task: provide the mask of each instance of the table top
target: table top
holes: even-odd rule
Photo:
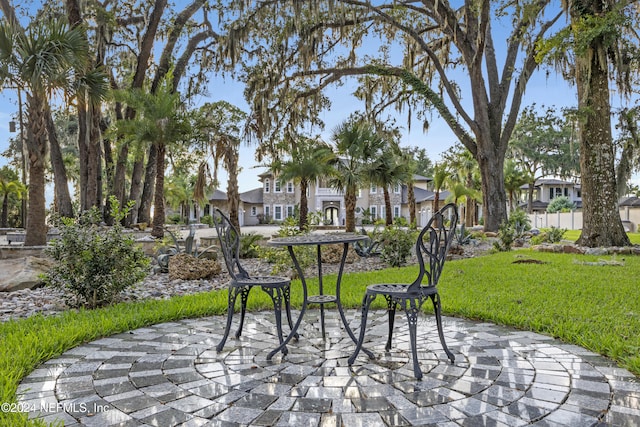
[[[349,243],[368,239],[368,236],[362,234],[350,233],[335,233],[313,234],[308,234],[285,237],[273,238],[266,243],[271,246],[290,246],[313,245],[317,245],[341,243]]]

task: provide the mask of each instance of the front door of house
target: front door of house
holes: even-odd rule
[[[339,225],[339,220],[338,215],[339,209],[336,207],[327,207],[325,210],[325,217],[324,221],[325,225]]]

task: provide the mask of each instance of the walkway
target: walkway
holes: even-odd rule
[[[300,340],[290,344],[288,357],[275,356],[270,363],[264,358],[276,341],[272,312],[249,314],[242,339],[229,339],[223,353],[214,351],[224,325],[222,316],[166,323],[127,332],[82,345],[40,366],[18,387],[26,407],[37,410],[30,415],[44,417],[45,421],[63,420],[66,426],[273,426],[488,426],[592,426],[599,425],[640,426],[640,381],[627,371],[616,367],[608,360],[585,350],[541,335],[455,318],[445,318],[445,333],[456,358],[455,365],[448,364],[438,340],[432,316],[420,316],[419,339],[426,349],[419,354],[425,375],[422,381],[413,380],[405,319],[396,320],[395,350],[385,355],[386,314],[378,311],[370,316],[375,324],[368,337],[374,341],[368,345],[381,359],[371,362],[363,354],[351,370],[345,363],[355,346],[340,329],[338,316],[328,316],[328,340],[321,340],[318,329],[317,310],[310,309],[303,322]],[[350,319],[358,317],[355,311],[346,312]]]

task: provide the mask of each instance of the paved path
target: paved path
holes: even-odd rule
[[[270,363],[265,357],[276,341],[272,312],[249,314],[241,340],[230,338],[221,354],[214,351],[223,327],[223,316],[166,323],[127,332],[82,345],[40,366],[19,385],[23,406],[36,410],[30,416],[42,416],[46,421],[63,420],[66,426],[273,426],[517,426],[530,424],[541,426],[640,426],[640,381],[624,369],[618,368],[608,360],[574,345],[567,345],[542,335],[454,318],[444,318],[447,341],[457,360],[449,365],[439,343],[432,316],[421,316],[418,341],[425,346],[419,357],[425,375],[422,381],[413,380],[406,323],[402,317],[396,320],[395,350],[385,355],[386,314],[378,311],[370,316],[375,321],[368,336],[372,341],[368,345],[380,358],[372,362],[362,355],[351,370],[345,362],[355,347],[339,326],[339,318],[328,313],[328,339],[323,342],[318,330],[318,310],[310,309],[303,322],[300,341],[290,343],[287,357],[275,356]],[[357,327],[358,312],[346,311]]]

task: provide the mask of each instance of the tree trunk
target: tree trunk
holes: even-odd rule
[[[308,210],[308,201],[307,197],[308,179],[301,179],[300,184],[300,205],[299,216],[300,214],[299,222],[299,226],[300,230],[306,229],[307,224]]]
[[[504,151],[500,152],[501,150],[494,144],[482,144],[492,149],[478,150],[477,160],[479,165],[480,170],[484,210],[483,214],[485,231],[497,231],[501,223],[507,219],[507,203],[505,190],[503,169],[504,159]],[[479,142],[478,147],[482,146]]]
[[[164,229],[165,215],[163,191],[164,185],[164,170],[165,150],[166,148],[164,144],[165,143],[157,142],[157,170],[155,183],[154,212],[151,236],[156,238],[160,238],[164,237]]]
[[[610,117],[608,66],[606,52],[601,40],[596,38],[591,44],[590,49],[582,56],[576,56],[576,67],[575,73],[578,92],[578,105],[582,119],[580,123],[580,156],[583,208],[583,226],[581,235],[577,243],[586,247],[615,246],[627,246],[631,244],[624,230],[618,208]],[[589,13],[598,14],[599,2],[587,1],[581,5],[590,7]],[[572,20],[577,19],[573,11]]]
[[[87,150],[89,135],[87,120],[87,107],[82,97],[79,97],[77,106],[78,122],[78,141],[79,167],[79,180],[80,202],[80,210],[83,211],[87,210],[90,206],[87,202],[86,192],[87,188],[87,171],[88,159]]]
[[[138,222],[150,223],[151,216],[150,212],[152,201],[154,198],[154,181],[156,169],[157,155],[157,147],[152,143],[149,149],[144,181],[138,212]]]
[[[45,163],[47,143],[46,120],[43,105],[43,101],[39,99],[38,95],[28,96],[28,116],[27,143],[29,167],[29,206],[27,214],[26,234],[24,246],[41,246],[46,244],[47,234],[45,201]]]
[[[531,214],[533,213],[533,196],[535,184],[535,179],[534,179],[529,183],[528,194],[528,213]]]
[[[138,222],[138,209],[140,205],[140,199],[142,192],[142,181],[144,170],[144,154],[141,152],[141,158],[136,159],[133,166],[129,199],[135,202],[135,204],[126,219],[126,227]]]
[[[468,227],[474,226],[474,210],[475,200],[468,195],[466,198],[464,225]],[[467,189],[472,190],[474,186],[473,183],[473,178],[472,173],[467,173]]]
[[[386,185],[383,188],[383,192],[385,204],[385,225],[390,227],[393,223],[393,217],[391,209],[391,204],[390,199],[389,190]]]
[[[58,212],[61,217],[73,217],[73,208],[68,186],[68,181],[67,176],[54,122],[49,108],[45,107],[44,115],[46,120],[48,137],[50,148],[50,157],[54,178],[54,189],[58,205]]]
[[[101,139],[99,124],[100,126],[101,115],[100,106],[90,105],[87,119],[88,131],[87,157],[86,208],[88,209],[94,206],[100,208],[100,201],[98,198],[98,174],[100,158],[100,137]]]
[[[407,186],[408,199],[409,211],[409,222],[411,227],[415,227],[417,223],[416,220],[416,205],[414,189],[413,183],[410,182]]]
[[[2,228],[7,228],[8,226],[8,193],[5,193],[3,197],[2,210],[2,212],[0,222]]]
[[[345,227],[345,232],[355,232],[355,218],[356,196],[356,188],[347,187],[344,196],[346,212]]]
[[[237,177],[238,173],[238,154],[233,147],[228,147],[229,152],[225,156],[226,167],[228,174],[227,190],[228,200],[229,218],[232,224],[240,231],[240,227],[238,217],[239,193]]]

